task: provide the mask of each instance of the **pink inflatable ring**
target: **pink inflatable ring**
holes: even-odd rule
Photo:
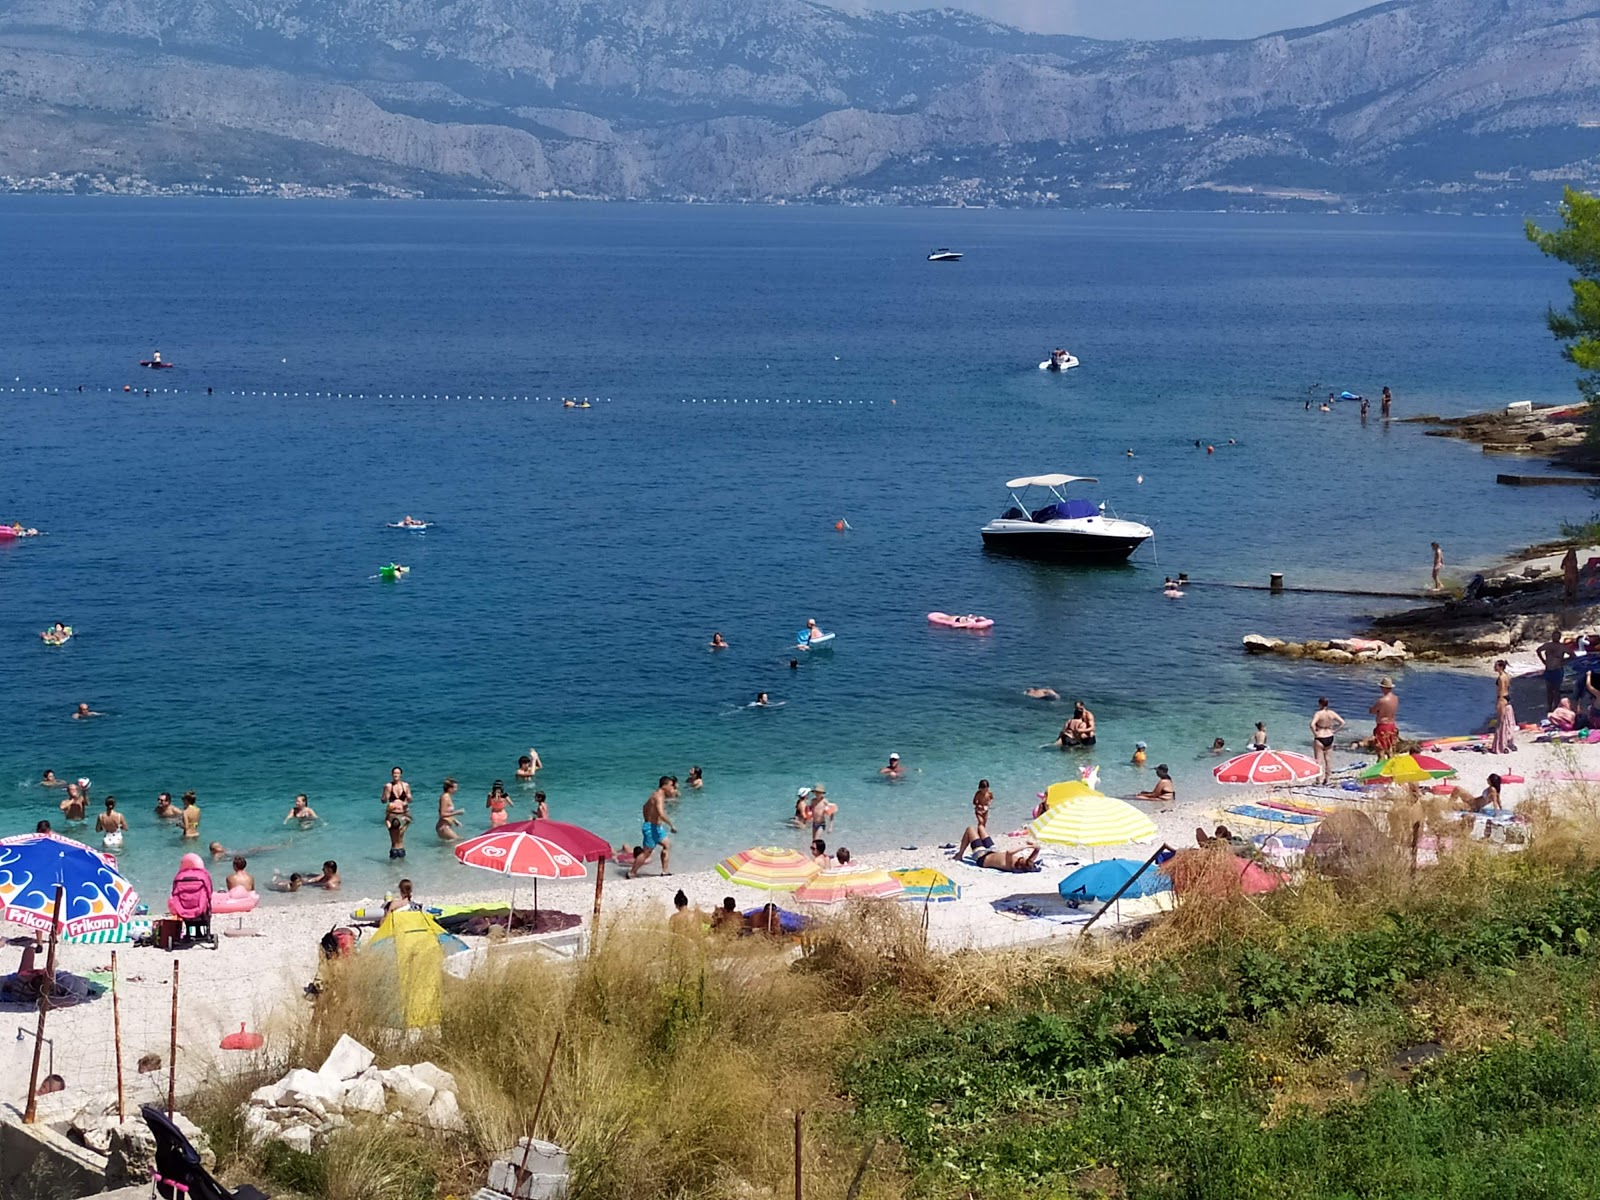
[[[994,621],[986,617],[974,615],[954,615],[936,611],[928,613],[927,618],[930,623],[946,627],[977,630],[986,630],[994,626]]]

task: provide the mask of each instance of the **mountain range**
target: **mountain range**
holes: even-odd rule
[[[808,0],[0,0],[0,190],[41,190],[1091,206],[1487,211],[1545,205],[1563,185],[1600,183],[1600,0],[1395,0],[1325,25],[1241,41],[1105,41],[1026,33],[958,11],[851,14]]]

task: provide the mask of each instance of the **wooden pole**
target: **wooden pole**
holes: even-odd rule
[[[23,1117],[24,1124],[34,1124],[37,1118],[37,1087],[44,1037],[46,1016],[49,1000],[55,989],[55,963],[61,913],[64,897],[64,887],[57,883],[53,906],[50,941],[47,956],[44,985],[40,992],[38,1002],[38,1019],[27,1100]]]
[[[533,1115],[529,1125],[529,1131],[522,1158],[517,1174],[516,1187],[519,1191],[528,1173],[527,1164],[544,1104],[562,1036],[562,1032],[557,1029]]]
[[[117,953],[114,949],[111,954],[112,1002],[114,1033],[114,1050],[116,1066],[117,1095],[119,1122],[126,1120],[125,1097],[118,981],[118,960]]]
[[[796,1110],[794,1114],[794,1200],[803,1200],[803,1110]]]
[[[609,860],[605,858],[596,860],[596,880],[590,936],[589,951],[591,955],[596,952],[600,928],[604,879]]]
[[[177,1045],[179,982],[179,959],[173,959],[171,1014],[169,1052],[169,1077],[167,1097],[167,1117],[171,1118],[175,1109],[175,1080]]]

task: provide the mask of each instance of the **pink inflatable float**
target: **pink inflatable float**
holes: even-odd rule
[[[930,623],[946,627],[977,630],[986,630],[994,626],[994,621],[986,617],[971,614],[963,615],[955,615],[935,611],[928,614],[927,618]]]
[[[211,904],[213,913],[243,913],[253,911],[259,903],[259,896],[257,892],[239,887],[234,887],[225,892],[213,893]]]

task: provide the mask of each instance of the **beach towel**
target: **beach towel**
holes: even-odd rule
[[[1073,909],[1058,897],[1006,897],[991,902],[995,911],[1020,920],[1038,920],[1065,925],[1086,924],[1096,913],[1089,908]]]
[[[1267,808],[1279,811],[1314,817],[1325,817],[1335,810],[1332,806],[1322,806],[1305,803],[1286,801],[1279,799],[1267,799],[1259,802],[1261,807]]]
[[[127,922],[110,929],[100,930],[61,938],[62,944],[81,945],[98,945],[127,943],[149,934],[151,925],[149,920]]]
[[[1224,810],[1227,814],[1274,823],[1301,825],[1314,824],[1321,820],[1324,814],[1314,815],[1270,809],[1258,805],[1248,804],[1231,806]]]

